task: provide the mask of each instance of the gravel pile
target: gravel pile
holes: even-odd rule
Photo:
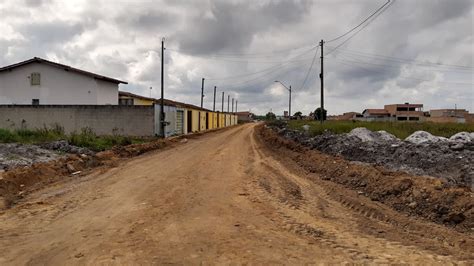
[[[79,154],[93,155],[94,152],[86,148],[77,147],[69,144],[66,140],[62,140],[43,144],[39,146],[35,145],[21,144],[16,143],[0,144],[0,171],[4,171],[10,169],[18,167],[27,166],[41,162],[46,162],[58,159],[66,154]]]
[[[57,153],[49,150],[44,149],[34,145],[30,145],[11,143],[6,144],[0,144],[0,170],[6,170],[17,167],[31,165],[38,162],[45,162],[49,161],[54,160],[60,157]]]
[[[58,140],[60,141],[56,141],[48,143],[42,144],[41,147],[45,149],[58,151],[66,153],[75,154],[81,154],[92,155],[95,153],[94,152],[86,148],[79,147],[71,145],[65,140]]]
[[[384,131],[373,132],[365,128],[357,128],[346,134],[334,134],[329,132],[313,137],[304,132],[281,128],[275,128],[280,135],[309,147],[329,154],[341,156],[349,160],[381,165],[391,170],[403,171],[417,175],[427,175],[446,179],[450,184],[472,187],[474,178],[474,133],[462,132],[453,135],[450,139],[434,136],[428,132],[420,131],[415,132],[404,140],[400,140],[391,134]]]

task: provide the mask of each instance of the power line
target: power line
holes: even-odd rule
[[[380,7],[374,12],[360,23],[356,26],[351,29],[345,33],[339,36],[328,41],[325,42],[328,43],[329,43],[337,40],[344,37],[349,34],[356,29],[362,25],[370,19],[386,6],[391,2],[391,0],[387,0],[387,2]]]
[[[374,21],[390,7],[394,2],[394,0],[390,2],[390,4],[384,7],[383,10],[376,14],[375,15],[375,16],[370,19],[370,21],[364,25],[357,31],[348,38],[338,45],[333,49],[326,54],[327,55],[331,54],[332,53],[343,45],[349,41],[354,37],[368,26]]]
[[[244,85],[250,84],[255,81],[258,81],[267,76],[280,72],[286,68],[290,67],[290,70],[293,66],[293,64],[288,64],[290,65],[279,66],[274,69],[270,70],[272,71],[266,71],[269,73],[265,73],[251,79],[242,81],[241,82],[233,83],[228,85],[224,84],[219,84],[220,87],[224,87],[227,89],[234,89],[240,87],[241,87]],[[298,66],[300,64],[295,64],[295,66]],[[271,76],[273,80],[275,76]]]
[[[234,58],[236,59],[232,58],[210,57],[202,56],[186,55],[189,56],[200,58],[206,60],[211,60],[228,62],[243,63],[278,63],[294,61],[297,62],[306,61],[306,59],[300,60],[287,60],[281,61],[283,60],[273,61],[265,61],[251,60],[244,58]],[[179,51],[168,49],[169,51],[173,52],[180,53]],[[317,47],[313,47],[309,50],[305,51],[306,52],[304,53],[309,52],[315,48]]]
[[[191,50],[175,49],[170,48],[166,50],[168,50],[185,54],[189,56],[200,57],[208,57],[206,58],[213,57],[233,58],[252,57],[274,57],[275,55],[276,54],[281,55],[282,53],[287,54],[292,53],[290,52],[303,49],[307,49],[311,50],[315,48],[315,46],[313,45],[307,45],[305,46],[299,47],[279,50],[261,53],[230,53],[226,54],[218,53],[206,55],[195,55]]]
[[[306,54],[311,51],[307,51],[305,52],[295,56],[289,60],[283,61],[278,64],[272,66],[268,68],[263,69],[255,72],[238,75],[229,76],[221,78],[208,78],[208,80],[226,80],[250,76],[261,73],[265,72],[270,71],[276,67],[283,66],[281,65],[289,64],[297,62],[304,62],[309,61],[309,59],[299,60],[291,60],[302,56]]]
[[[399,76],[397,79],[415,80],[419,81],[428,82],[445,83],[448,84],[467,85],[471,85],[470,86],[474,85],[474,83],[454,82],[447,81],[443,81],[429,80],[412,77]],[[357,67],[364,69],[369,72],[373,72],[384,73],[378,69],[369,69],[365,67],[361,66],[362,62],[350,61],[352,60],[339,59],[335,58],[339,61],[342,61],[341,64],[348,66],[354,67],[354,65]]]
[[[312,62],[308,70],[304,80],[301,87],[300,86],[300,90],[303,90],[305,86],[309,76],[314,64],[315,60],[316,59],[319,48],[319,45],[317,50],[316,48],[316,50],[314,56],[312,60]]]
[[[392,65],[376,63],[372,62],[362,61],[357,59],[354,55],[350,55],[350,54],[348,55],[343,55],[347,58],[354,60],[359,60],[357,61],[352,61],[355,63],[367,64],[376,66],[387,67],[392,68],[399,69],[403,66],[402,64],[404,63],[400,63],[397,65]],[[469,72],[457,72],[456,70],[442,69],[437,69],[433,71],[437,71],[441,72],[446,71],[453,71],[457,73],[461,73],[464,74],[471,73]],[[413,64],[408,64],[406,65],[412,66]],[[430,66],[423,66],[426,67],[432,67]],[[416,64],[413,65],[417,66],[416,65]]]
[[[438,63],[427,62],[419,60],[402,58],[371,53],[351,50],[347,49],[340,49],[342,53],[345,53],[377,60],[384,60],[399,63],[415,63],[415,65],[430,67],[438,67],[455,68],[459,68],[455,70],[464,71],[471,71],[474,67],[472,66],[454,65],[450,64]],[[334,47],[329,47],[332,48]]]

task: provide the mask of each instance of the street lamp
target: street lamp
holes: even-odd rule
[[[291,86],[290,84],[289,88],[286,86],[281,82],[277,80],[274,82],[279,83],[289,91],[289,118],[291,118],[291,95],[292,91]]]

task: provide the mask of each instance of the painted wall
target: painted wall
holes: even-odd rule
[[[192,110],[192,132],[198,132],[199,130],[199,111],[195,110]]]
[[[10,71],[5,71],[0,73],[0,104],[32,104],[32,99],[39,99],[40,104],[51,105],[104,105],[109,104],[114,105],[118,105],[118,84],[95,79],[91,77],[62,69],[45,64],[35,62],[33,63],[15,68]],[[40,85],[30,85],[30,75],[35,72],[41,73]]]
[[[146,100],[142,98],[127,96],[119,96],[119,99],[133,99],[133,105],[146,105],[150,106],[154,104],[154,101],[150,100]]]
[[[63,127],[66,133],[79,132],[84,128],[89,128],[98,135],[108,135],[115,134],[135,136],[150,136],[154,135],[154,110],[152,106],[140,106],[84,105],[80,106],[74,105],[50,105],[28,106],[0,105],[0,128],[15,129],[25,128],[26,129],[35,129],[59,125]]]
[[[205,111],[201,111],[199,112],[200,120],[200,126],[199,131],[205,131],[206,129],[206,113]]]
[[[219,121],[220,119],[219,123],[219,127],[221,128],[225,127],[225,114],[221,113],[219,115]]]
[[[176,131],[176,112],[177,108],[173,106],[167,106],[165,105],[163,109],[164,109],[165,117],[165,122],[169,122],[168,123],[165,127],[165,136],[167,137],[172,136],[177,134]],[[161,119],[160,112],[161,114],[160,105],[155,103],[154,108],[154,122],[155,134],[161,136],[161,134],[162,136],[160,123]]]

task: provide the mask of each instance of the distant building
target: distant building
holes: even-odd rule
[[[474,123],[474,114],[469,113],[466,109],[432,109],[434,110],[430,110],[429,115],[426,120],[432,122],[442,122],[463,123]]]
[[[251,113],[247,111],[243,112],[236,112],[235,115],[237,115],[238,119],[238,121],[248,122],[253,120],[254,115]]]
[[[118,105],[118,96],[119,84],[127,84],[127,82],[93,73],[36,57],[35,58],[0,68],[0,104],[7,105],[113,105]]]
[[[284,118],[288,118],[289,116],[289,115],[288,111],[284,111],[284,115],[283,116]]]
[[[415,104],[405,103],[403,104],[397,104],[385,105],[383,109],[387,110],[393,120],[402,121],[418,121],[422,120],[424,116],[423,111],[423,104]]]
[[[345,121],[356,120],[359,118],[363,117],[364,116],[360,113],[354,112],[347,112],[340,115],[336,115],[328,116],[328,120]]]
[[[388,111],[384,109],[365,109],[362,113],[362,115],[364,119],[362,120],[371,121],[389,121],[390,119],[390,115]]]
[[[420,121],[424,120],[423,104],[415,104],[406,103],[402,104],[395,104],[385,105],[383,109],[365,109],[362,114],[363,118],[359,118],[356,120],[373,121]]]

